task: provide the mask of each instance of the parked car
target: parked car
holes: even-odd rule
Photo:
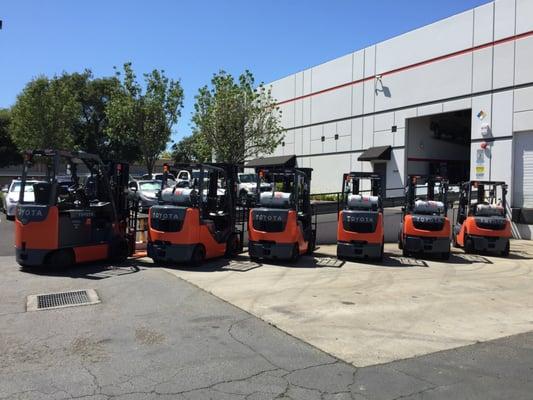
[[[141,177],[141,180],[159,180],[159,181],[163,180],[163,173],[155,173],[151,174],[146,174]],[[169,173],[168,175],[168,179],[173,181],[175,180],[175,176],[173,174]]]
[[[4,195],[2,200],[4,213],[6,214],[6,219],[11,220],[15,220],[16,208],[17,204],[18,204],[21,186],[21,180],[13,180],[8,189],[3,189],[2,191]],[[25,189],[24,202],[34,202],[34,191],[33,184],[40,182],[36,180],[31,180],[26,182]]]
[[[251,199],[252,201],[257,192],[257,175],[254,173],[239,173],[237,183],[238,181],[238,187],[239,203],[242,205],[248,204]],[[267,183],[263,182],[260,185],[260,191],[263,192],[267,191],[271,191],[271,185]]]
[[[153,180],[143,180],[133,181],[129,182],[129,198],[138,201],[139,209],[142,212],[148,212],[148,209],[153,205],[157,203],[158,199],[157,195],[161,188],[161,180],[151,179]],[[174,181],[169,181],[167,186],[172,187]]]

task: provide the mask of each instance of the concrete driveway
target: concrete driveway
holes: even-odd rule
[[[388,256],[384,266],[350,262],[342,263],[333,258],[335,246],[322,246],[316,258],[303,257],[296,265],[259,265],[242,258],[219,269],[217,265],[201,270],[187,270],[171,269],[167,271],[233,304],[328,353],[356,366],[364,366],[380,364],[503,337],[533,330],[533,243],[526,241],[512,241],[512,255],[507,259],[454,252],[449,262],[401,257],[396,245],[387,245]]]

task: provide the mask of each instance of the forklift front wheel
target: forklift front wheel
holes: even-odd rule
[[[377,260],[380,262],[383,261],[384,255],[384,242],[382,242],[380,253]]]
[[[226,258],[230,258],[238,254],[240,249],[240,240],[238,235],[235,234],[230,236],[226,244],[226,249],[225,256]]]
[[[313,253],[316,248],[316,233],[313,232],[310,240],[308,243],[308,247],[306,253],[308,255],[312,255]]]
[[[291,258],[291,262],[296,262],[298,259],[300,255],[299,252],[299,247],[298,243],[295,243],[293,247]]]
[[[192,256],[191,261],[191,265],[194,267],[198,267],[204,262],[205,258],[205,250],[203,246],[201,245],[197,245],[194,250]]]
[[[410,256],[410,252],[402,246],[402,254],[404,257],[408,257]]]

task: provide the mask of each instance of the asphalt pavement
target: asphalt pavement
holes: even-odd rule
[[[11,254],[0,259],[0,399],[205,399],[303,399],[307,400],[382,399],[531,399],[533,391],[533,332],[379,365],[356,368],[286,333],[231,304],[143,260],[133,260],[121,265],[86,265],[64,270],[20,270]],[[100,304],[32,312],[26,311],[26,295],[88,288],[95,289],[101,300]]]

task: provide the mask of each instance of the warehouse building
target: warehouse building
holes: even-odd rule
[[[533,0],[498,0],[272,82],[272,92],[280,107],[286,136],[274,155],[297,154],[299,166],[314,168],[313,193],[336,192],[340,190],[342,173],[349,171],[375,171],[383,176],[388,197],[402,197],[405,177],[410,174],[439,174],[448,176],[452,183],[471,179],[488,180],[505,180],[509,185],[509,203],[513,210],[515,237],[531,238],[533,219]]]

